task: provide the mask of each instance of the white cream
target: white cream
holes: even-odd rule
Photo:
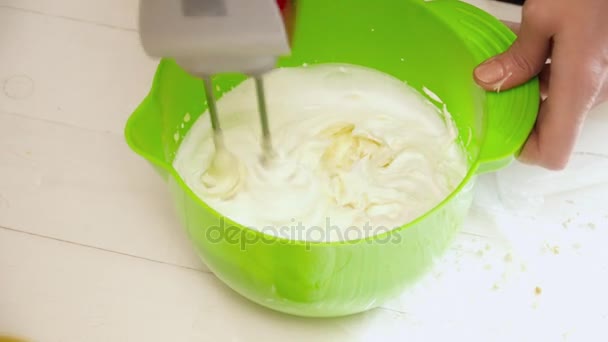
[[[457,131],[448,113],[438,109],[413,89],[397,79],[374,70],[350,65],[321,65],[312,67],[278,69],[265,76],[267,104],[274,146],[278,156],[274,163],[263,167],[261,163],[260,128],[253,80],[248,80],[223,96],[217,103],[226,146],[240,161],[238,187],[231,198],[225,199],[204,187],[201,177],[210,163],[214,148],[208,116],[203,114],[192,127],[182,143],[174,162],[174,167],[193,191],[215,210],[241,224],[275,235],[298,240],[347,240],[367,237],[405,224],[425,213],[445,199],[461,182],[467,171],[467,159],[457,139]]]

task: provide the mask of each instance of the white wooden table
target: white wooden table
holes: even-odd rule
[[[223,286],[198,259],[174,215],[163,182],[146,163],[127,149],[122,132],[126,119],[147,92],[157,64],[141,51],[136,30],[137,0],[0,0],[0,334],[19,336],[32,341],[59,342],[132,341],[351,341],[394,340],[555,341],[562,340],[599,341],[608,339],[608,260],[605,245],[608,241],[608,201],[600,196],[608,195],[608,148],[605,137],[608,132],[608,108],[596,110],[589,120],[570,170],[555,174],[516,165],[500,173],[481,177],[476,202],[463,232],[438,268],[416,287],[380,309],[352,317],[328,320],[295,318],[270,311],[246,301]],[[519,8],[478,0],[473,2],[504,19],[519,20]]]

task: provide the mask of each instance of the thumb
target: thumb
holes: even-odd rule
[[[474,77],[477,83],[486,90],[493,91],[507,90],[524,83],[539,74],[545,65],[549,53],[551,41],[550,36],[535,28],[534,23],[530,23],[524,22],[521,27],[520,35],[506,52],[491,58],[477,67],[474,72]]]

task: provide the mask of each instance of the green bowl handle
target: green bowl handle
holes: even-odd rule
[[[144,100],[138,107],[128,120],[125,129],[125,136],[127,143],[131,149],[151,163],[163,178],[167,178],[171,167],[166,161],[164,150],[163,134],[162,129],[163,125],[160,107],[151,93]]]
[[[537,116],[540,99],[539,84],[538,79],[534,78],[526,84],[507,91],[499,92],[487,92],[484,105],[486,120],[480,153],[475,166],[478,173],[495,171],[508,165],[520,152],[534,126]],[[476,64],[481,63],[489,58],[507,50],[516,38],[515,34],[505,25],[496,18],[474,6],[457,0],[437,0],[424,3],[426,7],[444,22],[451,27],[468,47],[472,53]]]
[[[163,177],[175,173],[172,164],[176,152],[186,132],[202,113],[206,111],[207,107],[202,80],[189,74],[181,68],[171,59],[162,59],[157,69],[151,90],[144,100],[131,116],[128,121],[125,128],[125,135],[128,145],[137,153],[153,164],[160,172]],[[215,82],[223,83],[223,89],[213,89],[218,97],[230,90],[244,80],[245,76],[238,74],[224,74],[213,78]]]

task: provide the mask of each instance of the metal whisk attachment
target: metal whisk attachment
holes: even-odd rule
[[[269,125],[263,81],[261,76],[254,76],[258,107],[262,133],[262,161],[264,162],[268,161],[274,157],[274,153]],[[217,108],[210,77],[203,77],[205,92],[208,104],[209,113],[214,137],[213,137],[216,150],[219,153],[227,152],[225,146],[219,121]]]

